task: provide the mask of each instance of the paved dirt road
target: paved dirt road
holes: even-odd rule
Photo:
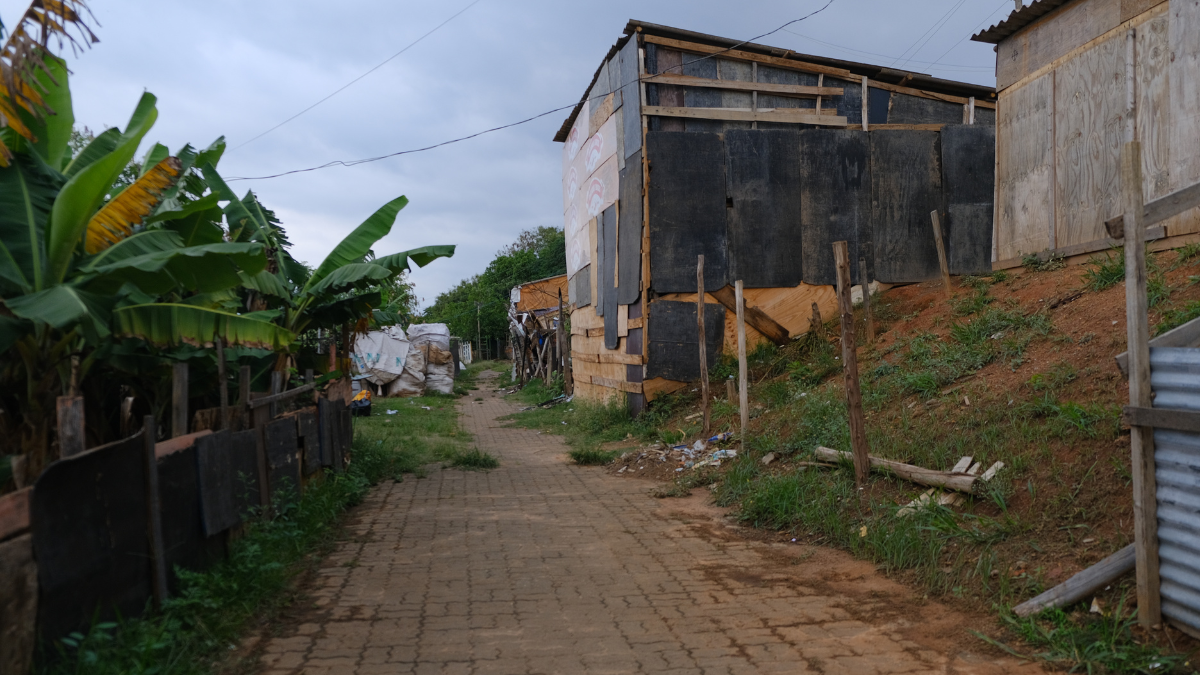
[[[981,673],[1042,672],[1010,660],[997,660],[964,631],[965,617],[935,603],[919,602],[910,591],[879,576],[872,566],[824,548],[754,543],[740,538],[699,495],[683,500],[656,500],[648,495],[650,484],[568,464],[560,438],[528,430],[504,428],[495,419],[516,409],[492,393],[483,380],[483,404],[463,399],[464,426],[475,435],[479,447],[501,458],[501,468],[488,472],[434,470],[428,478],[380,486],[353,516],[350,537],[324,563],[310,590],[316,606],[265,644],[261,669],[267,673],[469,673],[510,675],[540,673]]]

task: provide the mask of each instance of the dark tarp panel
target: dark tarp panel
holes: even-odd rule
[[[996,116],[996,111],[992,109],[983,108],[976,106],[975,111],[975,121],[976,125],[986,125],[995,126]]]
[[[948,125],[941,130],[941,142],[943,182],[946,203],[947,255],[950,273],[957,275],[991,273],[995,163],[995,126],[977,125]]]
[[[569,294],[571,302],[577,307],[583,307],[591,305],[590,272],[590,264],[582,267],[569,281]]]
[[[872,209],[875,279],[885,283],[917,282],[938,277],[940,269],[932,228],[931,211],[941,208],[941,175],[938,147],[938,131],[891,130],[871,134],[871,161],[873,170]]]
[[[323,466],[331,467],[340,473],[341,467],[340,429],[341,425],[339,411],[340,403],[321,398],[318,402],[318,414],[321,449],[321,460]]]
[[[238,483],[234,452],[230,431],[223,430],[196,439],[197,467],[201,512],[201,523],[207,536],[215,535],[238,524],[241,520],[235,497],[235,487]]]
[[[890,114],[888,118],[888,123],[899,124],[930,124],[937,123],[960,124],[963,119],[963,105],[949,102],[904,94],[895,93],[892,97]]]
[[[140,615],[151,595],[144,448],[141,432],[130,438],[102,446],[51,464],[37,480],[31,499],[31,522],[39,588],[38,627],[40,638],[48,643],[76,630],[86,631],[95,614],[100,621],[112,620],[119,613],[127,618]]]
[[[623,146],[627,164],[629,156],[641,149],[642,135],[642,119],[639,113],[640,84],[638,80],[638,50],[636,38],[631,38],[620,51],[620,78],[622,85],[622,102],[625,112],[623,116]]]
[[[237,517],[237,522],[241,522],[243,516],[260,505],[260,494],[258,474],[257,443],[258,432],[254,428],[243,431],[232,433],[230,437],[230,465],[234,472],[227,477],[228,489],[232,491],[234,512]]]
[[[265,430],[265,443],[269,473],[269,486],[273,502],[279,492],[289,492],[294,496],[298,494],[300,489],[300,468],[297,427],[294,418],[286,417],[267,423]]]
[[[851,270],[853,283],[858,283],[858,259],[861,255],[860,238],[870,240],[871,185],[869,137],[879,135],[850,130],[811,129],[800,132],[801,163],[801,185],[802,269],[804,282],[815,285],[836,285],[836,274],[832,246],[835,241],[847,241],[852,261]]]
[[[342,405],[339,410],[341,422],[341,454],[339,458],[339,464],[337,468],[339,472],[343,470],[348,457],[352,454],[352,449],[354,420],[352,412],[348,405]]]
[[[630,158],[620,176],[619,226],[617,247],[618,255],[617,265],[618,277],[617,304],[626,305],[636,302],[640,294],[641,276],[641,244],[643,232],[643,197],[642,188],[643,170],[640,153],[635,153]]]
[[[709,79],[718,79],[718,67],[716,58],[698,58],[694,55],[684,53],[682,59],[682,75],[697,77]],[[716,108],[723,107],[721,90],[712,88],[686,87],[684,91],[685,107],[699,107]],[[726,127],[722,121],[684,118],[686,132],[720,132]]]
[[[715,289],[728,285],[724,151],[721,137],[715,134],[682,132],[648,132],[647,147],[650,164],[649,205],[651,284],[657,293],[696,292],[696,256],[705,255],[705,287]]]
[[[160,502],[165,563],[168,574],[168,590],[172,595],[179,591],[179,579],[175,572],[176,567],[194,571],[202,570],[223,559],[225,555],[225,539],[220,536],[207,537],[202,523],[200,490],[197,467],[197,447],[194,445],[160,457],[158,461]],[[222,439],[228,444],[227,433]]]
[[[296,415],[297,431],[302,448],[302,463],[304,475],[309,475],[320,469],[320,445],[319,428],[315,409],[310,408],[300,412]],[[454,361],[457,377],[459,365],[459,357],[458,340],[451,340],[451,350],[454,355]]]
[[[868,125],[885,124],[889,121],[890,104],[892,93],[888,91],[871,87],[868,85],[869,98],[868,117]]]
[[[592,259],[590,265],[596,269],[596,288],[591,288],[592,302],[597,316],[604,317],[606,309],[606,289],[610,288],[605,283],[604,271],[607,266],[605,252],[604,225],[604,214],[602,213],[595,218],[596,236],[596,246],[592,253]]]
[[[650,304],[648,325],[649,335],[649,349],[645,378],[650,379],[661,377],[678,381],[692,381],[700,377],[696,303],[659,300]],[[705,326],[706,352],[709,368],[714,368],[720,358],[724,339],[725,307],[715,303],[705,303]]]
[[[823,86],[830,87],[841,87],[845,91],[841,97],[834,96],[830,102],[836,107],[838,115],[846,117],[849,125],[858,126],[861,131],[862,115],[862,91],[861,82],[850,82],[831,77],[824,77]],[[826,107],[823,99],[822,109]]]
[[[598,222],[599,229],[598,239],[602,240],[603,253],[602,266],[598,271],[597,282],[603,289],[602,298],[604,313],[605,345],[608,350],[616,349],[618,345],[618,319],[617,302],[618,292],[615,286],[615,269],[617,262],[617,207],[613,205],[606,208]]]
[[[607,73],[609,80],[609,91],[614,94],[613,111],[620,109],[622,105],[622,89],[620,52],[616,52],[607,63]]]
[[[741,279],[749,288],[794,287],[802,281],[801,191],[800,186],[800,136],[798,131],[729,130],[725,134],[728,207],[727,214],[729,246],[729,277],[734,280]]]

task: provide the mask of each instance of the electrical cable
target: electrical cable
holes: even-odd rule
[[[900,68],[904,65],[924,48],[928,43],[946,24],[961,7],[965,4],[966,0],[958,0],[958,2],[932,26],[911,46],[902,53],[902,57],[910,51],[908,50],[913,50],[910,56],[902,61],[897,62],[893,62],[892,67]]]
[[[854,49],[833,43],[827,42],[795,31],[785,30],[786,32],[813,42],[853,54],[858,54],[886,59],[897,59],[898,57]],[[939,66],[944,69],[966,70],[973,71],[993,71],[995,66],[969,66],[954,64],[940,64],[933,62],[909,60],[908,63],[930,66]],[[1006,5],[1009,0],[1005,0]]]
[[[294,120],[356,83],[407,51],[474,6],[482,0],[473,0],[471,3],[406,46],[386,59],[349,82],[301,111],[261,133],[242,143],[230,149],[230,153],[251,143]]]
[[[1008,0],[1003,0],[1001,4],[992,12],[969,33],[967,34],[947,50],[932,63],[936,65],[941,59],[946,57],[950,52],[976,33],[985,25],[989,22],[996,12],[1002,9],[1009,4]]]
[[[294,174],[315,171],[338,166],[349,167],[399,156],[427,151],[472,139],[481,136],[528,123],[541,118],[561,111],[575,108],[581,101],[577,101],[567,105],[558,107],[518,121],[424,147],[396,152],[374,157],[354,160],[336,160],[317,166],[278,173],[264,176],[248,177],[229,177],[226,181],[262,180],[271,179]],[[798,19],[794,19],[771,31],[741,42],[722,50],[673,67],[668,70],[681,69],[685,66],[718,56],[736,49],[744,45],[776,33],[793,24],[804,21],[828,8],[836,0],[828,0],[822,7]],[[620,88],[638,82],[640,77],[621,84]]]

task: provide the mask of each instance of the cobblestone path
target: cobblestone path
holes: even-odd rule
[[[481,674],[686,673],[983,673],[1042,672],[1010,660],[998,660],[964,631],[967,618],[881,577],[871,565],[819,547],[760,544],[737,536],[698,496],[685,500],[656,500],[648,495],[651,484],[569,464],[559,437],[505,426],[495,420],[516,408],[491,392],[485,379],[482,403],[461,399],[465,427],[475,435],[478,446],[500,458],[501,468],[488,472],[433,470],[428,478],[379,486],[356,512],[346,541],[324,562],[310,592],[316,606],[263,642],[262,673],[334,674],[471,673]]]

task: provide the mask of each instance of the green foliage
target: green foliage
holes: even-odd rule
[[[1062,269],[1066,267],[1065,257],[1050,251],[1046,251],[1041,254],[1027,254],[1022,257],[1022,266],[1029,271],[1034,272],[1047,272]]]
[[[450,462],[450,466],[470,470],[489,470],[499,467],[499,460],[493,456],[476,448],[471,450],[459,453],[453,456]]]
[[[463,281],[445,293],[440,294],[424,314],[424,321],[446,323],[452,334],[474,340],[477,336],[477,319],[484,340],[506,339],[508,334],[507,306],[512,288],[520,284],[566,273],[565,235],[561,229],[543,226],[523,232],[515,243],[501,250],[481,274]]]
[[[612,463],[621,453],[617,451],[605,451],[593,448],[588,448],[584,449],[577,449],[569,451],[568,455],[576,464],[583,465],[606,465]]]
[[[1160,335],[1170,330],[1199,317],[1200,317],[1200,301],[1191,301],[1182,307],[1173,308],[1163,312],[1160,320],[1155,329],[1155,336]]]

